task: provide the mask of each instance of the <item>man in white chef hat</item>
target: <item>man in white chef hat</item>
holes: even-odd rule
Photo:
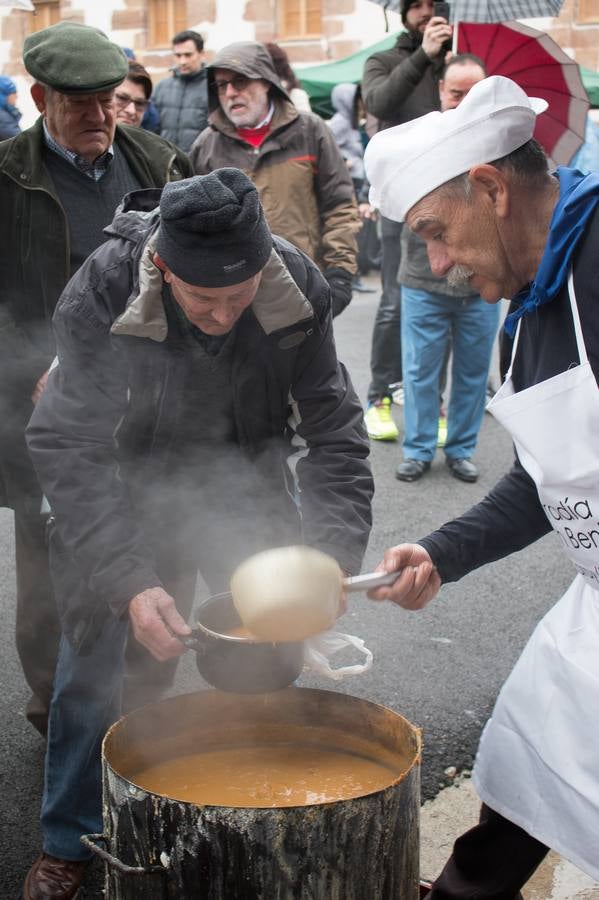
[[[373,203],[389,218],[404,222],[426,241],[432,272],[472,286],[490,304],[508,296],[514,300],[505,328],[516,339],[507,378],[488,408],[512,435],[517,454],[514,466],[479,504],[414,544],[400,544],[387,550],[380,568],[387,571],[404,570],[392,586],[371,592],[373,599],[388,599],[407,609],[423,608],[446,582],[454,582],[474,569],[522,549],[553,529],[574,568],[574,580],[565,594],[541,620],[501,692],[481,739],[473,779],[483,803],[480,824],[457,840],[451,857],[427,896],[432,900],[484,898],[512,900],[551,847],[599,881],[599,758],[597,734],[599,703],[599,374],[599,176],[561,167],[551,174],[543,150],[532,137],[537,114],[547,108],[545,102],[530,98],[509,79],[491,76],[475,85],[455,111],[436,112],[376,135],[368,146],[365,159]]]

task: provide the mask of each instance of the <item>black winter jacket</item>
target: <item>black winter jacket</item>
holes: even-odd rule
[[[542,508],[534,482],[516,459],[514,466],[497,484],[485,498],[461,517],[448,523],[418,542],[426,548],[438,569],[443,582],[453,582],[482,565],[502,558],[529,545],[551,531],[551,526]],[[556,299],[523,316],[513,375],[514,389],[519,391],[548,379],[579,363],[573,320],[567,288],[565,284]],[[574,286],[585,344],[592,369],[599,384],[599,317],[596,312],[599,296],[599,257],[596,250],[599,239],[599,210],[596,210],[574,257]]]
[[[137,211],[141,203],[156,204],[159,192],[138,192],[129,196],[136,210],[126,209],[114,218],[109,240],[88,259],[63,292],[54,317],[59,365],[52,374],[27,430],[29,447],[40,481],[53,510],[64,559],[53,570],[65,628],[76,645],[84,640],[99,605],[122,615],[133,595],[160,583],[138,507],[132,499],[132,477],[151,491],[152,474],[163,462],[177,418],[189,363],[165,317],[162,274],[151,262],[159,213]],[[336,359],[328,286],[314,264],[288,243],[278,239],[254,300],[237,322],[233,354],[232,385],[237,442],[248,459],[265,462],[280,491],[290,488],[299,497],[304,540],[334,556],[345,571],[359,571],[371,524],[370,506],[373,487],[361,407],[344,368]],[[79,573],[87,591],[82,594],[73,580],[73,568]]]

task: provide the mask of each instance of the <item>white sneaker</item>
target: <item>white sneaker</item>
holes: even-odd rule
[[[404,404],[404,389],[402,383],[400,383],[391,386],[392,392],[392,400],[396,405],[403,406]]]

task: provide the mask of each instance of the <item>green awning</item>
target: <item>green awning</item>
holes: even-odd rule
[[[382,40],[351,55],[333,62],[309,67],[296,69],[296,73],[302,85],[309,95],[313,111],[326,118],[333,116],[333,111],[330,101],[330,95],[333,87],[337,84],[345,82],[357,83],[361,81],[364,64],[367,58],[374,53],[391,48],[397,40],[397,33],[388,35]]]
[[[592,107],[599,108],[599,72],[580,67],[581,77]]]
[[[367,58],[374,53],[391,48],[396,42],[398,33],[388,35],[380,41],[344,58],[330,63],[298,69],[296,73],[303,87],[309,94],[313,111],[326,118],[332,116],[333,110],[330,101],[330,95],[333,87],[337,84],[344,82],[356,83],[361,81],[364,64]],[[580,67],[583,84],[593,107],[599,107],[599,72]]]

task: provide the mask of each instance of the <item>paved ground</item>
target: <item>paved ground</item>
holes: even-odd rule
[[[532,548],[470,575],[460,583],[445,587],[439,599],[420,614],[410,613],[391,606],[370,604],[364,597],[354,597],[340,628],[364,638],[375,654],[375,668],[366,676],[335,685],[304,676],[301,685],[326,687],[364,697],[397,710],[423,728],[425,748],[422,772],[422,800],[432,800],[448,782],[446,768],[470,769],[480,733],[498,691],[538,619],[561,594],[573,576],[552,535]],[[43,752],[42,742],[26,723],[21,712],[27,695],[14,649],[14,578],[11,520],[7,512],[0,509],[0,644],[1,672],[0,711],[0,790],[2,798],[0,825],[0,900],[17,898],[23,876],[39,848],[38,820]],[[451,478],[440,452],[430,473],[418,484],[398,483],[393,474],[401,453],[398,444],[374,444],[371,453],[376,485],[375,522],[364,570],[373,568],[389,544],[417,538],[479,500],[509,465],[512,455],[510,440],[489,415],[485,417],[476,458],[482,476],[476,485],[466,485]],[[378,295],[358,295],[336,323],[339,353],[348,366],[361,397],[366,395],[371,328]],[[176,692],[193,691],[203,688],[190,653],[179,670]],[[442,864],[448,838],[435,822],[433,832],[438,833],[435,863],[423,870],[432,875]],[[101,900],[100,873],[91,873],[81,900]],[[455,805],[458,831],[468,815]],[[575,889],[552,900],[580,897]],[[462,796],[453,787],[439,796]],[[550,900],[550,895],[538,895],[533,900]],[[393,411],[401,426],[401,408]]]
[[[440,792],[435,799],[426,802],[421,809],[421,870],[423,877],[434,878],[440,871],[451,850],[455,838],[476,823],[480,803],[468,775],[457,776],[452,784]],[[575,867],[554,853],[550,853],[523,890],[524,900],[599,900],[599,885]]]

